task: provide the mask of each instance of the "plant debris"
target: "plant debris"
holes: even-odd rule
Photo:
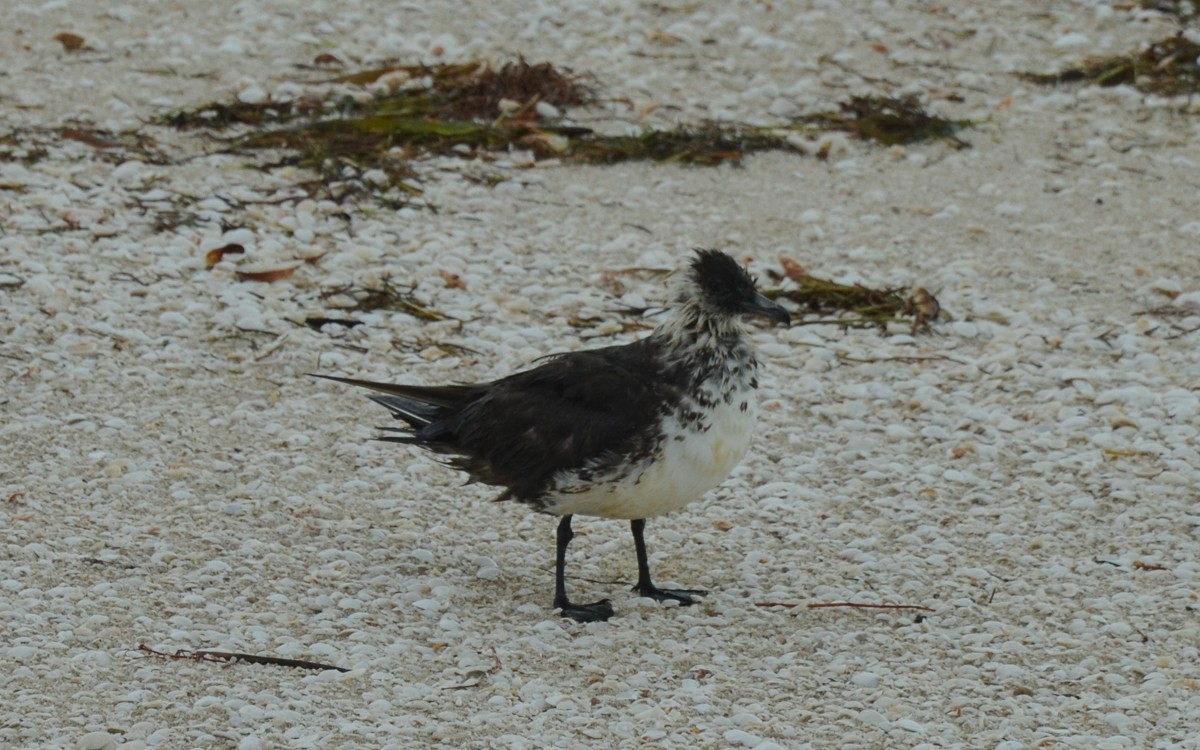
[[[888,97],[880,96],[856,96],[840,105],[840,111],[802,116],[796,121],[817,126],[824,130],[845,130],[863,139],[877,141],[886,145],[901,145],[936,139],[948,141],[957,148],[967,148],[970,144],[957,136],[957,132],[974,124],[971,120],[952,120],[929,114],[914,95]]]
[[[390,277],[386,276],[372,286],[360,286],[353,284],[340,285],[322,291],[321,297],[329,308],[343,310],[366,312],[377,310],[388,310],[404,312],[424,321],[436,321],[457,320],[419,302],[413,294],[415,287],[402,287],[393,283]]]
[[[698,125],[683,125],[671,130],[646,130],[637,135],[617,136],[596,135],[590,131],[575,134],[558,150],[538,155],[557,156],[571,161],[592,164],[611,164],[632,160],[646,160],[708,166],[739,162],[747,153],[774,150],[802,153],[801,149],[790,142],[787,129],[739,125],[723,125],[712,122],[704,122]],[[536,139],[530,143],[541,153],[540,144]],[[545,140],[552,145],[557,142]]]
[[[565,120],[567,109],[595,104],[599,97],[586,79],[545,62],[534,64],[521,59],[496,67],[477,62],[435,65],[393,65],[341,75],[321,83],[372,88],[372,95],[333,94],[324,102],[312,94],[289,101],[214,103],[168,115],[159,121],[181,129],[202,128],[222,130],[232,125],[250,125],[252,132],[225,139],[227,151],[280,151],[283,156],[270,166],[296,166],[315,170],[320,178],[307,186],[310,191],[324,187],[340,201],[363,189],[396,188],[413,196],[420,193],[410,161],[430,154],[492,160],[496,153],[515,153],[514,161],[551,159],[584,164],[608,164],[638,160],[704,165],[736,163],[749,153],[774,150],[802,153],[799,140],[824,130],[845,130],[889,145],[943,138],[960,148],[968,145],[954,134],[974,123],[931,116],[914,97],[856,97],[843,104],[839,112],[817,114],[772,126],[712,122],[688,123],[665,129],[648,128],[636,133],[602,133]],[[372,183],[354,188],[355,177],[379,169],[383,176],[356,182]]]
[[[334,318],[322,316],[305,316],[303,323],[308,327],[318,331],[324,326],[331,324],[342,326],[346,328],[351,328],[360,325],[364,322],[353,318]]]
[[[1173,17],[1181,24],[1187,24],[1200,18],[1200,4],[1194,0],[1140,0],[1135,3],[1121,3],[1114,7],[1123,10],[1130,10],[1136,7],[1141,10],[1157,12]]]
[[[46,158],[49,152],[44,143],[34,142],[20,133],[13,132],[0,136],[0,161],[19,162],[28,165],[34,164]]]
[[[1043,85],[1056,85],[1065,83],[1082,82],[1103,87],[1130,85],[1145,93],[1167,96],[1189,95],[1200,93],[1200,45],[1181,34],[1160,40],[1135,53],[1105,57],[1089,57],[1077,66],[1052,74],[1025,73],[1020,75],[1026,80]]]
[[[228,663],[243,663],[280,666],[317,670],[334,670],[345,673],[350,669],[312,661],[239,653],[205,650],[192,651],[180,649],[173,652],[160,651],[139,643],[138,650],[159,658]]]
[[[296,264],[277,268],[248,270],[238,270],[235,272],[239,280],[244,281],[250,281],[270,283],[287,279],[292,276],[300,264]]]
[[[775,279],[791,281],[794,286],[763,289],[763,295],[773,299],[785,298],[797,305],[804,314],[853,313],[856,317],[821,318],[802,320],[796,324],[813,324],[834,323],[848,327],[886,327],[889,323],[910,322],[914,332],[927,329],[929,325],[945,315],[933,294],[920,287],[910,290],[903,288],[874,289],[860,284],[847,285],[812,275],[798,263],[788,258],[781,258],[784,275]]]
[[[95,149],[109,160],[115,163],[135,158],[154,164],[170,164],[169,158],[161,153],[154,138],[142,132],[130,130],[118,133],[88,125],[75,124],[55,129],[50,131],[60,139],[79,142]]]
[[[211,269],[220,262],[221,262],[226,255],[235,254],[241,255],[245,253],[245,247],[236,243],[230,243],[208,251],[205,255],[205,265],[207,269]]]
[[[832,608],[850,608],[873,609],[904,610],[916,610],[930,612],[936,611],[934,609],[923,605],[915,605],[880,603],[867,603],[838,601],[839,602],[819,602],[806,604],[809,609]],[[767,606],[771,606],[768,602]]]
[[[608,318],[597,316],[581,316],[573,315],[567,318],[567,324],[576,329],[594,330],[600,335],[611,335],[648,330],[655,327],[640,320],[634,320],[614,323]],[[643,315],[646,310],[635,308],[618,311],[623,315]]]
[[[793,325],[836,324],[845,327],[859,328],[876,327],[883,328],[892,323],[909,323],[914,333],[928,329],[933,322],[948,317],[933,294],[921,287],[875,289],[859,284],[847,285],[812,275],[799,263],[789,257],[780,257],[783,273],[768,271],[768,276],[780,286],[762,289],[763,295],[771,299],[786,299],[800,308],[800,315],[814,315],[819,317],[796,320]],[[647,312],[664,308],[652,307],[625,307],[613,312],[626,317],[633,316],[635,320],[619,323],[597,316],[571,316],[567,321],[572,327],[593,330],[602,335],[611,335],[653,328],[643,320]],[[602,281],[611,293],[619,295],[625,291],[619,277],[632,274],[666,274],[667,270],[651,268],[630,268],[604,272]],[[832,313],[836,317],[820,317]],[[913,358],[922,361],[930,358]]]
[[[59,42],[67,52],[75,52],[84,49],[85,40],[82,36],[68,32],[61,32],[53,36],[54,40]]]
[[[192,110],[182,110],[160,118],[158,122],[184,131],[199,128],[222,129],[235,125],[259,125],[284,122],[301,116],[321,114],[326,107],[326,103],[316,97],[304,96],[295,100],[285,101],[214,103]]]
[[[158,143],[150,136],[137,130],[118,133],[88,125],[77,123],[53,128],[16,129],[0,137],[0,160],[19,161],[28,164],[39,162],[49,155],[48,145],[72,141],[94,148],[101,158],[112,163],[119,163],[133,159],[155,164],[166,164],[170,161],[158,148]]]
[[[557,107],[590,104],[594,99],[580,78],[559,70],[549,63],[530,64],[521,58],[495,69],[484,63],[390,66],[340,76],[324,82],[364,86],[379,84],[386,90],[365,101],[348,96],[327,102],[310,96],[288,101],[213,103],[193,109],[179,111],[161,118],[160,122],[182,129],[202,128],[222,129],[239,124],[257,125],[284,122],[300,116],[319,116],[377,115],[395,119],[421,119],[433,122],[491,120],[502,117],[532,122],[540,120],[536,105],[541,102]]]

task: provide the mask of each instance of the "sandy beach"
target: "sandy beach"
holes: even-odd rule
[[[1173,17],[1113,3],[750,2],[368,3],[360,0],[194,4],[133,1],[111,7],[75,2],[1,3],[0,273],[0,664],[8,676],[0,709],[0,748],[758,748],[1200,749],[1200,121],[1198,104],[1123,87],[1039,86],[1017,75],[1126,52],[1177,33]],[[577,517],[568,566],[573,597],[614,599],[615,618],[584,626],[551,611],[555,519],[509,503],[413,449],[370,440],[389,417],[351,389],[306,377],[311,372],[427,384],[497,379],[551,353],[632,341],[661,318],[623,313],[664,303],[666,276],[698,246],[729,251],[766,286],[788,259],[844,284],[929,289],[948,315],[923,331],[818,325],[750,326],[761,359],[759,424],[750,454],[721,487],[646,528],[657,581],[712,592],[697,607],[664,606],[633,595],[634,552],[625,523]],[[155,124],[155,117],[206,102],[292,98],[329,89],[311,63],[332,54],[350,71],[397,62],[547,61],[595,81],[602,103],[570,113],[577,125],[618,132],[712,120],[770,125],[865,94],[917,96],[930,112],[975,123],[959,134],[970,148],[939,140],[893,147],[833,133],[805,145],[814,155],[766,152],[718,168],[637,162],[597,167],[502,153],[489,160],[437,156],[414,161],[421,196],[406,204],[296,196],[304,168],[254,169],[207,134]],[[400,283],[445,321],[385,309],[359,313],[354,327],[305,325],[306,317],[334,314],[329,289]],[[347,671],[168,657],[206,650],[312,661]],[[245,281],[240,270],[296,267],[276,282]],[[246,252],[208,267],[206,253],[233,243]],[[71,131],[126,134],[109,145]],[[130,147],[131,132],[153,139],[148,152]]]

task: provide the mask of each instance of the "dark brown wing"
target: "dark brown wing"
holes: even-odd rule
[[[451,463],[482,482],[507,487],[510,494],[520,500],[535,502],[554,473],[645,450],[668,400],[672,399],[678,386],[668,381],[650,339],[633,344],[560,355],[537,367],[491,383],[461,409],[419,431],[417,437],[430,448],[457,456]]]

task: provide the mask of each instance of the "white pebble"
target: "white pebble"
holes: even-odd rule
[[[728,743],[745,747],[754,747],[761,739],[760,737],[740,729],[732,729],[725,732],[723,737]]]
[[[116,739],[110,733],[102,731],[94,731],[86,734],[79,738],[76,744],[77,750],[112,750],[117,747]]]
[[[882,729],[890,728],[891,722],[879,712],[873,709],[868,708],[859,712],[857,716],[858,720],[870,726]]]
[[[9,648],[7,652],[9,657],[17,661],[22,662],[28,661],[34,658],[37,653],[37,649],[29,645],[20,645]]]
[[[240,102],[247,104],[260,104],[268,101],[268,94],[266,90],[256,84],[252,84],[237,92],[237,97]]]
[[[1085,35],[1078,32],[1068,32],[1061,35],[1053,44],[1054,48],[1074,47],[1088,45],[1091,40]]]
[[[1174,307],[1190,310],[1200,310],[1200,291],[1190,291],[1192,292],[1181,293],[1176,296],[1172,302]]]
[[[110,174],[115,181],[122,184],[126,184],[131,183],[139,179],[144,169],[144,165],[140,162],[134,161],[127,161],[114,168]]]
[[[535,106],[535,110],[540,117],[544,119],[557,119],[561,117],[561,112],[557,107],[547,102],[539,101]]]

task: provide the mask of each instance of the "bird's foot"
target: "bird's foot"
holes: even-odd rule
[[[698,603],[697,597],[702,597],[708,594],[707,590],[687,589],[661,589],[651,584],[649,585],[640,585],[633,587],[633,591],[643,597],[647,597],[659,602],[676,602],[681,606],[687,606]]]
[[[589,604],[576,604],[569,601],[559,601],[555,602],[555,608],[560,610],[561,616],[580,622],[599,622],[606,621],[612,617],[614,612],[610,599],[605,599]]]

